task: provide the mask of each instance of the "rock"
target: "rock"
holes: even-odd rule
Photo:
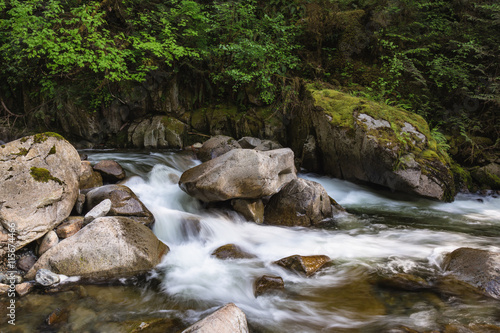
[[[43,238],[38,250],[38,255],[40,256],[52,247],[56,245],[59,241],[59,239],[56,233],[52,230],[51,230]]]
[[[265,208],[264,222],[271,225],[294,226],[319,226],[331,223],[333,218],[332,207],[329,196],[323,186],[318,183],[308,180],[298,178],[291,181],[276,194],[272,196]]]
[[[197,155],[198,159],[204,162],[211,160],[224,154],[234,149],[238,149],[242,148],[237,141],[230,137],[221,135],[217,135],[204,142],[202,147],[198,150]]]
[[[42,255],[35,265],[26,275],[27,280],[32,278],[39,269],[48,269],[59,274],[70,276],[80,276],[88,278],[113,278],[129,276],[148,271],[160,263],[162,256],[169,251],[168,247],[160,241],[149,228],[126,217],[113,217],[107,216],[96,219],[70,238],[65,239]]]
[[[78,216],[69,216],[63,223],[57,227],[56,232],[59,238],[63,239],[66,238],[70,237],[75,234],[83,227],[84,223],[84,217]]]
[[[258,146],[262,143],[262,140],[252,137],[242,137],[239,141],[238,139],[238,144],[244,149],[253,149]]]
[[[258,199],[276,193],[285,185],[296,177],[293,154],[290,149],[286,148],[265,152],[243,149],[232,150],[225,154],[188,170],[182,174],[179,184],[182,190],[200,200],[207,202],[214,202],[240,198],[249,199]]]
[[[76,213],[80,215],[83,213],[83,209],[85,202],[86,198],[85,194],[80,193],[78,196],[77,200],[75,204],[75,209]]]
[[[126,174],[120,164],[115,161],[109,160],[100,160],[93,168],[94,170],[100,173],[104,181],[110,183],[115,183],[125,179]]]
[[[19,249],[31,242],[43,236],[66,218],[70,213],[75,203],[78,193],[78,181],[81,167],[79,155],[75,148],[60,136],[54,133],[45,133],[22,138],[8,143],[0,149],[0,181],[2,190],[0,192],[0,233],[7,234],[11,225],[15,233],[15,248]],[[4,255],[8,244],[7,240],[0,242],[0,257]]]
[[[126,216],[131,218],[140,223],[150,226],[154,223],[154,216],[139,199],[131,189],[123,185],[107,185],[94,189],[87,193],[86,205],[88,210],[90,210],[105,199],[110,199],[112,204],[108,216]]]
[[[32,282],[25,282],[23,283],[17,284],[15,288],[17,294],[21,297],[25,296],[26,295],[31,292],[34,287],[34,283]]]
[[[257,279],[254,283],[254,293],[255,297],[275,292],[284,291],[284,283],[282,278],[278,276],[274,276],[264,275]]]
[[[297,156],[303,156],[304,142],[310,134],[315,137],[317,154],[320,160],[317,166],[320,170],[308,170],[315,172],[323,172],[335,177],[355,181],[367,182],[384,186],[392,189],[439,200],[452,201],[456,193],[453,177],[446,153],[440,151],[428,125],[422,117],[397,108],[355,97],[330,89],[317,89],[310,84],[306,89],[302,107],[298,108],[295,116],[291,121],[289,133],[290,144]]]
[[[103,185],[103,179],[100,173],[94,170],[90,162],[88,161],[81,161],[81,173],[79,183],[79,189],[86,189],[90,188],[99,187]]]
[[[18,284],[22,282],[23,281],[23,277],[21,275],[14,271],[10,271],[7,273],[0,273],[0,283],[3,283],[11,285],[12,284]]]
[[[181,333],[248,333],[248,328],[245,314],[233,303],[229,303],[208,316],[202,319],[186,329]]]
[[[39,284],[46,287],[51,286],[60,282],[60,278],[58,274],[56,274],[51,271],[47,269],[37,269],[35,279],[38,284]],[[34,273],[33,269],[29,271]]]
[[[255,258],[255,255],[246,252],[239,247],[234,244],[227,244],[220,247],[213,251],[212,255],[218,258],[223,260],[230,259],[244,259]]]
[[[465,283],[474,288],[480,293],[493,298],[500,300],[500,253],[470,248],[459,248],[445,257],[444,266],[445,271],[450,272],[452,276],[460,281]]]
[[[10,287],[10,286],[6,284],[0,283],[0,296],[4,296],[8,294]]]
[[[29,271],[34,264],[36,263],[37,259],[37,257],[32,253],[28,253],[24,255],[23,255],[18,259],[17,264],[17,268],[25,272]]]
[[[332,260],[328,256],[322,255],[306,256],[294,255],[279,260],[273,263],[282,267],[295,272],[302,274],[304,274],[309,277],[318,271],[328,263]]]
[[[484,189],[488,189],[499,190],[500,188],[500,164],[494,163],[487,164],[488,165],[474,169],[471,173],[472,177],[479,183],[480,187]]]
[[[266,151],[280,149],[284,147],[280,144],[274,141],[270,140],[262,140],[260,144],[255,147],[254,149],[260,151]]]
[[[135,121],[130,127],[128,133],[128,140],[134,147],[141,148],[160,148],[181,149],[184,147],[184,143],[187,132],[188,125],[179,120],[172,117],[164,116],[155,116],[151,118]]]
[[[55,309],[46,319],[45,321],[48,326],[54,326],[65,323],[68,321],[70,312],[68,307],[62,309],[60,308]]]
[[[442,332],[443,333],[500,333],[500,327],[498,326],[487,324],[483,324],[473,323],[468,325],[452,324],[447,324]]]
[[[111,200],[109,199],[105,199],[95,206],[85,215],[84,219],[83,224],[86,225],[95,219],[101,217],[106,216],[109,212],[111,208],[112,204]]]
[[[320,160],[316,143],[316,139],[313,135],[309,135],[306,139],[303,146],[302,151],[302,155],[300,160],[300,164],[302,168],[306,169],[307,171],[311,171],[320,170],[320,166],[319,164]]]
[[[237,212],[243,215],[244,218],[249,221],[252,221],[258,224],[262,224],[264,221],[264,205],[261,199],[252,200],[242,199],[233,199],[231,202],[233,209]]]
[[[379,278],[377,282],[379,286],[407,291],[419,291],[424,290],[431,289],[432,286],[424,279],[415,275],[402,273],[398,273],[390,276],[384,277]]]

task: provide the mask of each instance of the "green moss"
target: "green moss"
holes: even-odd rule
[[[26,156],[28,154],[28,150],[25,148],[19,148],[19,152],[14,155],[21,156]]]
[[[25,143],[28,139],[30,137],[24,137],[20,139],[20,141],[21,143]]]
[[[53,137],[58,139],[60,140],[64,140],[64,137],[56,133],[52,132],[47,132],[43,133],[35,134],[33,137],[34,143],[41,143],[46,141],[49,137]]]
[[[165,116],[165,117],[162,118],[162,122],[165,127],[175,133],[179,133],[180,134],[184,132],[185,127],[183,123],[177,119],[170,117]]]
[[[3,148],[5,148],[5,145],[0,146]]]
[[[56,149],[55,145],[50,149],[49,154],[49,155],[56,154]]]
[[[468,171],[455,162],[452,162],[450,168],[454,178],[455,182],[459,187],[457,188],[466,188],[470,191],[473,191],[472,177],[469,171]]]
[[[39,168],[33,167],[30,170],[30,174],[35,180],[35,181],[47,183],[50,180],[54,181],[62,185],[63,183],[61,180],[56,177],[52,176],[49,170],[43,168]]]

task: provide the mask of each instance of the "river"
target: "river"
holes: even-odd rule
[[[402,325],[421,331],[439,329],[450,323],[483,323],[500,325],[500,312],[497,301],[480,298],[445,295],[428,291],[413,292],[381,287],[372,280],[377,276],[387,276],[393,273],[410,273],[425,277],[442,276],[442,261],[445,254],[459,247],[471,247],[500,252],[500,197],[459,194],[453,203],[442,203],[351,183],[346,181],[310,174],[298,174],[303,178],[321,183],[332,198],[348,210],[348,214],[336,216],[337,227],[329,229],[295,228],[260,225],[246,221],[236,213],[206,208],[179,189],[177,182],[182,172],[199,163],[191,154],[174,152],[88,152],[89,160],[93,162],[104,159],[115,159],[126,169],[129,177],[126,182],[157,218],[152,231],[171,248],[157,269],[144,281],[122,281],[123,284],[84,286],[85,291],[47,295],[32,294],[19,301],[19,325],[29,329],[35,328],[54,308],[72,306],[68,321],[72,331],[105,332],[121,331],[120,322],[150,318],[178,318],[188,325],[225,304],[232,301],[245,312],[251,329],[256,332],[383,332]],[[305,255],[322,254],[333,259],[334,264],[311,277],[299,276],[272,263],[277,260],[295,254]],[[254,297],[253,284],[255,279],[265,274],[282,276],[287,292],[278,295]],[[233,242],[257,257],[252,259],[220,260],[211,255],[215,248]]]

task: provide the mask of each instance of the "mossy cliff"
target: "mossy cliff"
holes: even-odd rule
[[[444,151],[440,150],[425,120],[419,116],[397,108],[356,97],[331,89],[327,89],[308,84],[303,90],[303,102],[295,111],[290,130],[290,143],[297,156],[306,156],[305,138],[312,135],[315,140],[315,154],[320,161],[316,172],[322,172],[340,178],[379,184],[393,189],[448,201],[452,200],[455,194],[455,189],[449,163],[450,159]]]

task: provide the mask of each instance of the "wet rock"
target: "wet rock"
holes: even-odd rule
[[[254,293],[255,297],[276,292],[283,291],[284,289],[284,283],[282,278],[278,276],[274,276],[264,275],[257,279],[254,283]]]
[[[382,277],[378,279],[377,284],[383,287],[408,291],[416,291],[429,289],[433,286],[424,279],[420,277],[411,274],[399,273],[386,277]]]
[[[36,263],[37,259],[37,257],[32,253],[28,253],[24,255],[23,255],[18,259],[17,264],[17,268],[25,272],[29,271],[34,264]]]
[[[109,199],[105,199],[95,206],[85,215],[84,219],[83,224],[86,225],[95,219],[101,217],[106,216],[109,212],[111,208],[112,204],[111,200]]]
[[[234,244],[226,244],[216,249],[212,254],[214,256],[218,258],[223,260],[230,259],[244,259],[255,258],[255,255],[246,252],[238,246]]]
[[[57,326],[68,322],[70,312],[68,307],[62,309],[58,308],[51,313],[46,319],[45,321],[48,326]]]
[[[238,139],[238,144],[244,149],[253,149],[258,146],[262,143],[262,140],[252,137],[242,137],[239,141]]]
[[[272,196],[265,208],[264,222],[271,225],[294,226],[320,226],[332,223],[333,219],[332,207],[329,196],[323,186],[315,182],[298,178],[291,181],[276,194]]]
[[[233,303],[229,303],[223,307],[184,330],[182,333],[248,333],[248,327],[245,314]]]
[[[182,329],[186,326],[182,320],[175,318],[149,318],[141,320],[130,320],[118,323],[102,322],[96,324],[95,329],[99,332],[108,332],[147,333],[181,332]]]
[[[197,155],[198,159],[204,162],[211,160],[224,154],[234,149],[238,149],[242,148],[237,141],[230,137],[221,135],[217,135],[204,142],[202,147],[198,150]]]
[[[232,150],[225,154],[188,170],[182,174],[179,184],[182,190],[200,200],[207,202],[214,202],[240,198],[249,199],[258,199],[276,193],[285,185],[296,177],[296,172],[294,164],[293,153],[290,149],[286,148],[265,152],[261,152],[253,150],[241,149]]]
[[[150,226],[154,223],[154,216],[139,199],[131,189],[123,185],[107,185],[94,189],[87,193],[87,198],[86,205],[88,210],[90,210],[105,199],[110,199],[112,204],[108,216],[124,216],[129,217],[140,223]]]
[[[71,237],[65,239],[42,255],[35,265],[26,275],[27,280],[33,278],[37,270],[48,269],[60,274],[71,276],[80,276],[88,278],[113,278],[130,276],[145,272],[159,264],[161,259],[169,250],[167,246],[160,241],[149,228],[126,217],[113,217],[107,216],[96,219]]]
[[[487,324],[477,324],[473,323],[466,326],[464,325],[454,324],[450,324],[446,325],[444,330],[443,333],[500,333],[500,327],[498,326]]]
[[[15,288],[17,294],[21,297],[25,296],[26,295],[32,291],[34,287],[34,283],[32,282],[25,282],[23,283],[17,284]]]
[[[258,224],[262,224],[264,221],[264,205],[261,199],[252,200],[242,199],[233,199],[231,202],[233,209],[237,212],[243,215],[244,218],[249,221],[252,221]]]
[[[309,277],[314,274],[322,268],[327,264],[331,262],[331,260],[328,256],[322,255],[306,256],[294,255],[279,260],[273,263],[286,269],[302,274],[304,274]]]
[[[51,286],[60,282],[60,278],[59,275],[47,269],[38,269],[36,272],[35,279],[37,283],[43,286],[48,287],[46,286]],[[35,271],[31,270],[33,276]]]
[[[15,230],[15,248],[19,249],[31,242],[42,237],[65,219],[70,213],[75,203],[78,193],[78,181],[80,173],[81,163],[78,153],[71,144],[55,133],[46,133],[26,137],[6,144],[0,151],[0,181],[2,190],[0,192],[0,234],[6,234],[11,224]],[[0,257],[4,255],[9,242],[5,239],[0,242]]]
[[[96,171],[100,173],[104,181],[108,183],[115,183],[120,181],[124,179],[126,175],[124,170],[118,162],[111,160],[101,160],[92,168]]]
[[[75,210],[78,215],[81,215],[83,212],[83,210],[86,198],[85,194],[80,193],[78,196],[77,200],[75,204]]]
[[[48,250],[59,243],[59,239],[56,233],[52,230],[51,230],[44,236],[38,250],[38,255],[40,256]]]
[[[492,252],[484,250],[469,248],[459,248],[451,253],[445,258],[444,265],[445,271],[449,272],[457,279],[475,288],[478,292],[493,298],[500,300],[500,253]]]
[[[86,189],[91,188],[98,187],[103,185],[103,179],[100,173],[94,170],[90,162],[88,161],[81,161],[81,173],[79,183],[79,189]]]
[[[496,190],[500,189],[500,164],[496,163],[490,163],[488,165],[474,169],[471,173],[472,177],[480,184],[481,188],[486,189],[492,189]]]
[[[57,227],[56,232],[59,238],[63,239],[66,238],[70,237],[75,234],[83,227],[84,223],[84,217],[78,216],[69,216],[63,223]]]

